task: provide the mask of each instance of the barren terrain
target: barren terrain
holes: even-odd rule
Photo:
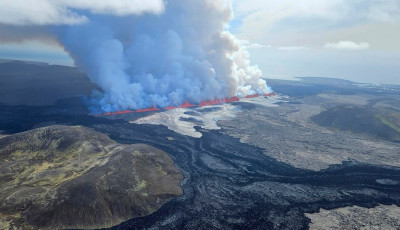
[[[380,205],[373,208],[365,208],[356,206],[327,210],[321,209],[320,212],[312,214],[307,214],[305,215],[311,219],[310,230],[319,230],[323,229],[330,230],[345,230],[356,229],[365,230],[374,229],[395,230],[400,229],[400,208],[395,205]]]
[[[30,229],[89,228],[110,227],[132,218],[147,215],[157,210],[169,200],[182,194],[179,182],[182,178],[181,174],[173,165],[173,160],[161,151],[146,145],[121,145],[111,140],[105,135],[81,126],[51,126],[9,136],[0,140],[0,229]]]

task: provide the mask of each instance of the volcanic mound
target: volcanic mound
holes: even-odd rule
[[[89,228],[110,227],[132,218],[144,216],[153,213],[170,200],[182,194],[179,183],[182,178],[179,170],[175,168],[173,160],[165,153],[160,150],[144,144],[126,145],[118,144],[105,135],[81,126],[50,126],[0,138],[0,229],[12,228],[31,229]]]

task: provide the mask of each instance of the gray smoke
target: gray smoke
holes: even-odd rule
[[[59,40],[75,61],[76,65],[84,69],[91,81],[95,83],[100,87],[102,92],[93,93],[93,103],[98,111],[109,111],[144,108],[153,105],[157,107],[163,107],[182,104],[187,100],[193,103],[197,103],[203,100],[230,96],[268,93],[272,91],[261,77],[262,73],[257,66],[251,66],[246,48],[241,46],[234,36],[226,30],[227,25],[231,19],[232,13],[230,1],[220,0],[192,0],[188,1],[170,0],[164,4],[164,11],[159,13],[144,13],[137,15],[116,16],[96,14],[89,12],[84,12],[87,22],[79,25],[58,26],[54,28]]]

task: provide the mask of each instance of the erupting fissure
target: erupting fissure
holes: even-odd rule
[[[71,10],[71,15],[81,15],[85,17],[85,22],[80,24],[54,26],[48,30],[54,32],[58,41],[74,60],[74,64],[83,70],[91,81],[98,86],[88,101],[90,111],[95,114],[116,111],[111,114],[155,111],[156,108],[174,109],[171,105],[183,108],[198,106],[199,99],[211,98],[201,105],[230,103],[221,97],[228,95],[238,95],[242,97],[253,94],[263,95],[272,91],[263,77],[262,71],[255,65],[251,64],[247,47],[228,30],[228,26],[233,18],[232,0],[192,0],[188,1],[174,0],[159,0],[161,8],[156,11],[131,12],[127,14],[108,15],[112,12],[88,12]],[[186,100],[190,102],[181,106],[176,106]],[[142,109],[138,111],[125,110],[129,108]],[[148,108],[153,104],[155,108]]]
[[[216,98],[213,100],[207,100],[203,101],[198,105],[191,104],[187,101],[183,104],[177,107],[171,106],[166,107],[162,109],[156,108],[152,105],[151,107],[146,109],[130,110],[112,112],[104,113],[106,114],[101,114],[99,115],[105,116],[116,115],[134,113],[139,113],[157,111],[166,110],[164,111],[180,108],[200,107],[207,106],[236,102],[241,100],[238,96],[235,96],[230,98],[227,97],[223,99]],[[259,97],[262,95],[258,94],[252,94],[254,95],[249,95],[244,98],[254,98]],[[272,92],[273,93],[263,94],[262,96],[267,97],[271,97],[276,95],[276,93]]]
[[[254,95],[248,95],[244,97],[246,98],[253,98],[261,96],[258,94],[252,94]]]
[[[197,105],[190,104],[187,100],[186,102],[178,107],[179,108],[185,108],[194,107]]]

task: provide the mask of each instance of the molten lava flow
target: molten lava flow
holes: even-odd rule
[[[255,98],[261,96],[258,94],[252,94],[254,95],[248,95],[244,97],[246,98]]]
[[[236,96],[234,97],[229,98],[227,97],[224,99],[220,99],[216,98],[213,100],[205,100],[201,102],[198,106],[200,107],[214,105],[220,104],[229,103],[235,102],[240,100],[238,96]]]
[[[169,106],[164,108],[164,110],[170,110],[175,109],[177,108],[171,105]]]
[[[162,110],[170,110],[178,108],[179,108],[200,107],[214,105],[228,103],[232,103],[240,100],[241,99],[237,96],[236,96],[229,98],[227,97],[223,99],[216,98],[213,100],[207,100],[201,101],[201,102],[198,106],[191,104],[187,101],[183,104],[177,107],[175,107],[171,105],[167,107],[166,107]],[[140,113],[145,112],[160,111],[160,109],[156,108],[153,105],[149,108],[143,109],[139,109],[135,111],[128,110],[124,111],[109,112],[101,115],[104,116],[115,115],[133,113],[135,112]],[[244,98],[253,98],[261,96],[258,94],[252,94],[254,95],[249,95]],[[265,94],[262,96],[269,97],[277,95],[277,94],[273,92],[268,94]]]
[[[114,115],[123,114],[134,113],[134,111],[128,110],[124,111],[109,112],[102,115],[104,116]]]
[[[269,97],[277,95],[275,92],[273,92],[271,93],[262,95],[265,97]]]
[[[212,105],[221,104],[225,103],[224,99],[220,99],[216,98],[213,100],[209,100],[203,101],[198,105],[199,107]]]
[[[232,103],[240,100],[241,99],[237,96],[235,96],[230,98],[226,97],[224,101],[226,102],[224,103]]]
[[[135,111],[137,112],[149,112],[154,111],[158,111],[161,109],[155,108],[152,104],[151,108],[143,109],[139,109]]]
[[[186,102],[178,107],[179,108],[185,108],[194,107],[197,105],[189,104],[189,103],[187,100]]]

